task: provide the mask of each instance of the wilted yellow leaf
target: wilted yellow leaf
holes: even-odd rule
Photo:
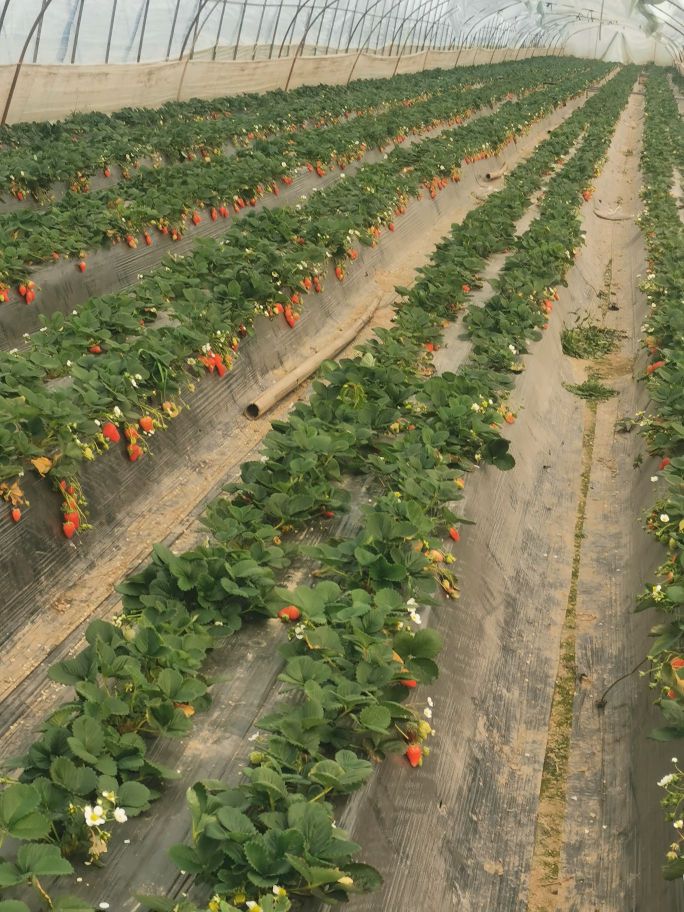
[[[185,703],[174,703],[174,706],[182,711],[184,715],[188,718],[192,717],[195,713],[195,709],[191,704]]]
[[[52,460],[46,457],[37,457],[31,460],[31,463],[41,476],[44,476],[49,473],[53,466]]]

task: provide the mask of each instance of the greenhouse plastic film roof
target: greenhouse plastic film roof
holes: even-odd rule
[[[498,47],[547,46],[570,54],[627,62],[654,62],[665,64],[683,60],[684,0],[592,0],[588,3],[571,0],[479,0],[313,0],[0,0],[0,63],[81,64],[114,64],[175,59],[185,54],[216,59],[259,59],[300,54],[315,55],[362,50],[382,54],[400,54],[427,48],[452,49],[471,46]]]

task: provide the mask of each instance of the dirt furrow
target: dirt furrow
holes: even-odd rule
[[[684,907],[682,883],[668,884],[661,878],[660,863],[669,839],[668,828],[656,810],[660,796],[656,783],[672,752],[671,746],[647,742],[648,731],[659,723],[648,693],[635,670],[648,650],[648,631],[655,618],[633,613],[637,594],[659,560],[658,548],[641,527],[641,516],[653,499],[654,461],[643,452],[643,443],[637,433],[620,433],[619,420],[647,407],[646,390],[637,380],[645,374],[645,357],[639,341],[646,305],[639,288],[639,273],[646,270],[643,240],[634,219],[639,212],[641,131],[643,123],[643,95],[635,93],[620,123],[586,221],[587,241],[569,288],[581,309],[597,324],[625,333],[620,349],[593,363],[570,359],[577,383],[593,371],[616,395],[604,402],[584,405],[586,421],[594,410],[595,430],[583,535],[577,543],[579,566],[574,637],[576,675],[565,787],[566,807],[558,809],[561,829],[559,882],[530,905],[530,909],[615,912],[633,909],[679,910]]]

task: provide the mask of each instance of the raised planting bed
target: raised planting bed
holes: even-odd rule
[[[125,460],[124,440],[93,461],[79,459],[76,465],[86,471],[81,480],[92,528],[82,538],[87,544],[83,553],[64,539],[61,529],[64,519],[59,503],[69,504],[71,496],[50,485],[50,473],[43,480],[31,471],[21,481],[30,509],[24,509],[19,523],[11,523],[8,514],[0,529],[3,546],[3,570],[11,580],[3,610],[3,633],[8,637],[48,604],[63,603],[62,590],[94,560],[100,560],[116,540],[125,539],[166,489],[174,490],[178,473],[208,457],[224,434],[229,433],[258,388],[265,389],[279,374],[297,365],[303,346],[319,349],[321,332],[332,338],[336,327],[354,322],[357,308],[363,311],[373,303],[376,288],[369,293],[366,273],[401,260],[404,237],[417,233],[414,218],[420,218],[420,231],[427,230],[436,210],[447,212],[456,205],[471,204],[469,195],[479,187],[492,163],[482,162],[464,168],[460,183],[452,182],[438,194],[434,190],[409,206],[407,216],[396,219],[395,232],[385,232],[382,243],[372,247],[359,247],[359,259],[350,261],[344,283],[337,282],[330,271],[324,278],[325,293],[305,297],[315,305],[303,308],[303,318],[292,331],[281,314],[274,320],[258,317],[256,334],[241,345],[236,367],[223,380],[201,367],[203,377],[192,394],[185,386],[182,399],[190,406],[171,422],[160,408],[153,410],[158,427],[154,436],[140,436],[144,446],[150,445],[156,459]],[[579,105],[580,100],[541,121],[532,130],[537,139]],[[197,260],[177,262],[179,288],[196,283]],[[210,259],[202,259],[203,281],[210,281],[217,288],[224,286],[226,281]],[[499,165],[519,158],[517,147],[510,142],[497,161]],[[369,169],[366,182],[376,170],[381,179],[388,166],[379,165]],[[61,357],[66,358],[62,334],[54,336]],[[52,391],[58,397],[74,393],[74,386]],[[28,552],[42,555],[38,563],[21,558]],[[87,362],[99,368],[101,355],[88,355]],[[208,256],[224,255],[225,248],[212,247]],[[144,384],[137,381],[138,386],[126,385],[136,397]],[[75,476],[66,475],[67,485],[77,482]],[[202,328],[201,340],[210,337],[206,327]],[[158,420],[163,419],[167,428],[163,433]],[[242,355],[247,351],[245,366],[241,367]]]
[[[214,889],[208,908],[229,912],[255,902],[264,910],[288,910],[292,899],[344,900],[380,885],[375,870],[352,860],[359,849],[333,821],[341,800],[371,777],[372,761],[391,756],[384,773],[402,763],[400,776],[421,763],[432,728],[432,700],[405,697],[436,678],[440,636],[422,624],[432,606],[442,611],[458,590],[445,543],[460,540],[459,517],[453,510],[465,473],[478,465],[513,466],[501,429],[513,419],[505,399],[529,343],[541,339],[557,285],[563,282],[581,239],[581,198],[600,165],[636,74],[626,69],[594,104],[582,136],[567,129],[563,143],[544,147],[532,168],[514,178],[517,194],[501,194],[501,239],[492,231],[499,200],[495,194],[447,239],[417,285],[404,294],[393,327],[382,331],[352,359],[329,364],[307,403],[302,403],[266,437],[263,458],[244,465],[241,480],[211,505],[204,519],[212,534],[207,544],[176,555],[158,546],[153,563],[122,586],[124,613],[115,625],[97,622],[88,628],[89,648],[53,669],[53,679],[76,686],[77,698],[53,719],[25,762],[24,783],[5,790],[31,812],[34,842],[47,831],[46,804],[64,846],[98,856],[125,814],[132,818],[148,807],[169,771],[148,753],[152,735],[187,736],[196,713],[206,707],[207,678],[200,670],[205,654],[231,630],[259,615],[286,617],[292,635],[281,650],[288,700],[260,719],[249,767],[238,782],[203,781],[191,790],[192,842],[172,854],[181,871],[197,875],[199,885],[181,908],[200,908]],[[547,182],[538,214],[504,266],[497,294],[482,308],[469,307],[466,324],[474,342],[471,357],[457,372],[435,373],[432,354],[442,344],[444,323],[453,320],[477,281],[483,258],[507,243],[526,194],[542,187],[555,159],[578,144]],[[12,870],[17,885],[31,877],[40,862],[53,874],[70,872],[51,847],[43,843]],[[350,524],[338,526],[336,537],[303,551],[301,533],[313,524],[349,512]],[[192,885],[184,875],[158,885],[169,898],[145,899],[150,909],[172,909]],[[520,900],[494,868],[499,885],[485,900],[493,908],[513,908]],[[450,251],[452,294],[437,305],[425,295],[433,283],[443,290]],[[445,899],[452,894],[453,871],[444,870],[437,884]],[[421,814],[421,824],[434,828],[439,809],[432,789],[429,815]],[[45,799],[37,790],[44,773],[56,783]],[[488,328],[492,338],[489,358],[484,342]],[[360,506],[359,481],[368,502]]]

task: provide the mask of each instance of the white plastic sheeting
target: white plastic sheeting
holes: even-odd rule
[[[384,54],[415,51],[425,48],[456,49],[463,46],[513,47],[542,45],[582,56],[622,61],[668,63],[680,57],[684,38],[684,0],[469,0],[232,0],[0,0],[0,64],[17,63],[28,38],[24,62],[80,64],[129,63],[175,59],[184,51],[198,56],[222,59],[256,59],[294,54],[301,43],[300,54],[322,54],[361,49]]]
[[[220,59],[277,57],[294,53],[303,37],[306,53],[332,53],[349,49],[398,50],[406,43],[407,49],[456,46],[447,10],[450,0],[307,0],[115,0],[25,0],[0,0],[0,64],[17,62],[26,37],[45,6],[41,24],[35,28],[27,49],[25,62],[93,64],[156,61],[178,58],[182,51]]]

